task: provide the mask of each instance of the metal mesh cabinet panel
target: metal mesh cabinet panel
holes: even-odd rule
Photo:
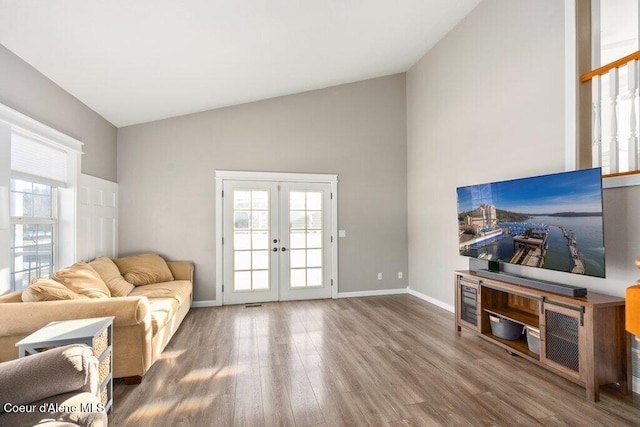
[[[579,327],[579,319],[568,315],[550,310],[546,310],[546,329],[545,342],[546,358],[576,372],[579,372],[579,341],[578,337]]]
[[[462,285],[461,286],[461,319],[473,325],[477,325],[477,290],[474,288]]]

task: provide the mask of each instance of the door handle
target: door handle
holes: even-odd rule
[[[286,252],[287,248],[286,247],[282,247],[281,250],[282,252]]]
[[[276,248],[275,246],[272,251],[275,252],[279,251],[278,250],[277,246]]]

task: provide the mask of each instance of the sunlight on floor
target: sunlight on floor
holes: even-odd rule
[[[201,381],[208,380],[214,377],[219,370],[219,368],[203,368],[199,369],[195,369],[191,371],[179,381],[180,383]]]
[[[215,399],[215,396],[207,395],[209,396],[196,397],[188,398],[183,400],[178,407],[175,412],[178,413],[183,413],[190,414],[196,411],[204,409],[209,408]]]
[[[238,369],[235,367],[214,367],[210,368],[204,368],[192,370],[178,382],[183,383],[190,383],[200,381],[210,380],[215,378],[218,379],[228,377],[232,377],[238,373]]]
[[[169,360],[176,359],[181,356],[186,352],[186,349],[182,350],[165,351],[159,356],[158,360]]]
[[[131,423],[131,425],[135,425],[135,423],[145,419],[160,417],[165,414],[172,412],[180,401],[179,397],[174,397],[172,398],[167,398],[159,401],[155,401],[141,406],[138,408],[131,414],[127,418],[127,423]]]

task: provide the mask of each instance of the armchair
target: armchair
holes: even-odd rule
[[[82,344],[73,344],[67,346],[59,347],[18,359],[0,363],[0,425],[23,426],[44,425],[73,425],[97,427],[107,426],[108,420],[107,414],[98,396],[98,360],[94,357],[90,348]]]

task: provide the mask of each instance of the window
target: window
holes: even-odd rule
[[[582,64],[580,112],[581,130],[584,136],[580,138],[579,159],[579,167],[602,167],[604,175],[625,175],[640,172],[640,145],[638,128],[640,123],[640,109],[638,103],[638,90],[640,86],[640,51],[639,22],[640,10],[637,0],[622,0],[610,1],[590,0],[588,11],[578,11],[578,32],[588,20],[589,36],[578,33],[578,55],[589,56],[578,63]]]
[[[70,265],[77,261],[78,241],[83,237],[78,231],[78,181],[81,169],[82,142],[31,118],[0,103],[0,193],[0,198],[4,192],[9,200],[9,207],[4,204],[0,217],[10,217],[0,225],[10,232],[0,233],[0,246],[7,250],[0,252],[0,294],[20,289],[26,285],[36,276],[47,277],[55,267]]]
[[[592,65],[594,69],[613,62],[637,51],[638,47],[638,0],[616,0],[614,1],[592,1],[591,7],[592,31]]]
[[[62,197],[66,193],[71,172],[69,165],[72,154],[59,144],[31,133],[12,129],[10,152],[11,156],[10,203],[10,242],[11,288],[17,291],[25,288],[34,278],[50,278],[59,260],[60,253],[66,251],[71,256],[75,256],[75,234],[68,226],[60,228],[58,218],[65,218],[65,211],[75,211],[73,197],[66,197],[66,207]],[[57,236],[66,237],[62,242]]]
[[[50,278],[54,268],[57,207],[56,198],[57,193],[56,188],[50,185],[18,179],[11,179],[10,196],[11,226],[11,276],[14,291],[25,288],[36,277]]]

